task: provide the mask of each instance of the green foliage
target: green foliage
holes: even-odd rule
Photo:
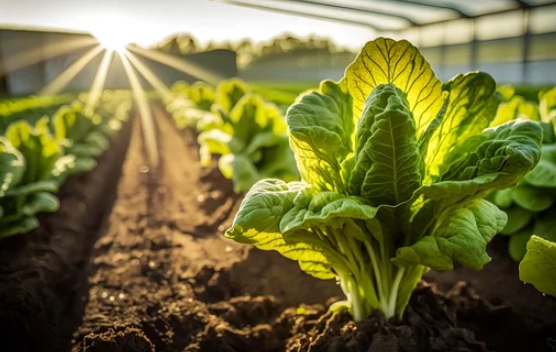
[[[537,236],[532,236],[527,245],[527,251],[519,267],[520,275],[520,279],[525,282],[533,284],[539,291],[556,297],[556,242],[547,240]]]
[[[27,232],[39,226],[35,215],[40,212],[55,212],[59,206],[58,199],[53,195],[67,176],[73,173],[89,171],[97,164],[94,158],[108,148],[109,141],[107,137],[120,128],[131,107],[129,103],[130,94],[115,92],[105,92],[102,99],[106,100],[99,105],[96,113],[90,116],[82,113],[82,104],[76,100],[70,105],[59,108],[51,118],[44,116],[37,118],[37,113],[34,109],[36,101],[25,99],[21,101],[29,103],[29,109],[25,109],[16,104],[19,109],[15,116],[7,114],[1,118],[7,127],[0,139],[0,238]],[[28,111],[30,116],[22,115],[18,112]],[[43,101],[47,106],[53,99],[47,99]]]
[[[200,146],[201,162],[204,166],[209,165],[213,154],[220,154],[219,167],[225,177],[233,180],[235,192],[245,192],[259,180],[268,177],[277,177],[289,180],[297,179],[298,175],[286,133],[286,124],[276,106],[264,102],[259,95],[246,94],[234,104],[226,107],[231,110],[227,111],[220,105],[222,119],[220,123],[215,125],[213,129],[201,133],[198,138]],[[225,101],[229,102],[231,94],[226,96]]]
[[[219,169],[225,177],[233,181],[234,191],[238,193],[247,191],[256,182],[266,177],[276,177],[294,181],[299,177],[287,136],[287,127],[280,111],[276,105],[265,102],[260,95],[251,93],[250,87],[239,79],[231,79],[220,82],[215,91],[212,104],[201,107],[197,101],[193,99],[191,91],[196,87],[205,87],[205,84],[194,84],[186,93],[179,95],[166,107],[171,112],[179,128],[193,127],[199,133],[198,139],[202,166],[209,166],[213,155],[220,155],[218,162]]]
[[[504,209],[510,218],[502,233],[511,235],[508,248],[510,256],[517,261],[521,261],[519,268],[520,279],[535,286],[541,292],[556,296],[556,219],[556,137],[555,133],[556,119],[556,88],[548,90],[544,90],[539,93],[539,104],[528,102],[518,96],[513,96],[511,101],[519,101],[521,112],[512,116],[503,106],[499,107],[497,120],[509,120],[517,118],[540,120],[543,128],[542,158],[535,168],[526,175],[521,184],[513,188],[496,192],[491,197],[495,203]],[[524,105],[528,108],[523,110]]]
[[[547,240],[556,241],[556,232],[550,227],[543,224],[550,224],[550,219],[556,215],[556,136],[554,132],[554,125],[556,121],[556,89],[542,91],[539,95],[539,104],[528,101],[519,96],[511,96],[508,104],[514,104],[512,109],[508,109],[508,105],[502,103],[498,109],[497,116],[492,125],[502,121],[509,121],[517,119],[528,119],[542,122],[543,132],[542,157],[536,167],[527,174],[519,185],[513,188],[495,192],[490,196],[491,200],[508,214],[509,220],[502,233],[511,236],[509,244],[509,253],[514,260],[519,261],[523,259],[526,253],[526,244],[533,234]]]
[[[260,180],[249,191],[226,236],[240,242],[252,244],[263,250],[276,250],[286,257],[298,261],[302,270],[320,279],[337,279],[346,295],[350,312],[358,322],[375,310],[381,311],[386,318],[402,315],[412,292],[427,267],[439,270],[451,270],[456,262],[473,269],[481,269],[490,259],[486,252],[486,244],[506,225],[507,215],[483,198],[492,190],[515,186],[540,160],[542,131],[538,123],[529,121],[511,121],[495,128],[488,128],[495,115],[499,101],[494,80],[486,73],[476,72],[457,76],[443,86],[418,50],[408,42],[380,38],[367,44],[339,82],[323,81],[318,90],[301,96],[287,112],[290,141],[303,181],[289,183],[275,179]]]

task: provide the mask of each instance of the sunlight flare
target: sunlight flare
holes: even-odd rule
[[[72,39],[55,42],[46,46],[39,46],[33,49],[9,56],[2,59],[2,65],[0,65],[0,75],[15,71],[19,69],[39,63],[81,49],[91,46],[98,42],[93,38],[74,38]]]
[[[129,46],[128,49],[147,58],[171,67],[175,69],[196,77],[197,78],[211,84],[216,84],[223,78],[218,75],[196,64],[181,58],[158,51],[144,49],[136,46]]]
[[[147,81],[162,97],[164,102],[169,102],[172,98],[173,94],[167,86],[144,64],[132,53],[128,50],[124,50],[123,53],[135,68]]]
[[[63,90],[71,81],[78,74],[82,71],[84,67],[88,64],[103,50],[102,46],[98,45],[92,49],[82,56],[70,66],[67,68],[58,76],[44,87],[37,93],[40,95],[52,95],[57,94]]]
[[[146,95],[134,70],[130,62],[125,55],[120,55],[124,69],[128,77],[134,98],[138,108],[142,126],[144,139],[145,140],[148,162],[150,167],[155,168],[158,166],[158,154],[156,137],[152,113]]]
[[[95,106],[102,94],[107,75],[113,55],[113,51],[106,50],[92,85],[86,104],[85,108],[85,112],[92,112]]]

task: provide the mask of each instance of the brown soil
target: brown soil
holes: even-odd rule
[[[68,349],[69,338],[79,324],[83,308],[82,296],[87,291],[87,280],[83,273],[88,263],[91,250],[103,223],[103,219],[110,209],[128,144],[131,130],[131,123],[127,123],[113,142],[110,151],[100,158],[98,167],[89,173],[70,177],[59,190],[58,197],[62,200],[59,212],[52,214],[41,214],[39,218],[41,227],[27,234],[4,239],[0,244],[0,342],[2,351],[63,351]]]
[[[415,292],[403,321],[385,322],[376,315],[355,325],[347,314],[330,315],[326,309],[342,294],[334,282],[317,280],[301,272],[297,264],[273,252],[260,251],[224,238],[221,232],[230,225],[241,198],[233,195],[230,182],[221,176],[215,165],[202,170],[198,161],[198,149],[193,133],[177,131],[172,122],[161,110],[155,110],[161,164],[155,169],[146,169],[140,126],[135,126],[105,233],[95,244],[88,267],[82,269],[89,285],[83,301],[84,309],[73,312],[83,318],[73,336],[71,352],[337,352],[497,351],[504,352],[522,351],[551,352],[547,339],[556,335],[551,333],[551,316],[540,315],[535,327],[525,323],[515,329],[511,323],[536,314],[534,308],[524,305],[518,310],[511,299],[496,299],[489,297],[489,281],[496,277],[499,292],[503,292],[506,280],[510,280],[506,290],[514,289],[515,273],[503,269],[506,264],[502,255],[486,268],[491,271],[490,276],[471,276],[476,273],[458,269],[453,273],[429,274],[445,294],[437,292],[435,286],[423,285]],[[534,306],[545,306],[548,312],[556,306],[553,301],[534,293],[528,300],[536,300]],[[29,351],[68,351],[45,346],[28,346]],[[470,279],[472,287],[457,282],[462,279]],[[472,288],[491,299],[487,301],[479,297]],[[516,349],[527,344],[536,349]]]
[[[465,281],[474,288],[479,295],[492,303],[494,313],[484,316],[472,311],[461,313],[459,321],[463,327],[479,323],[475,328],[478,338],[488,341],[500,351],[540,351],[552,352],[556,351],[556,298],[541,294],[531,285],[526,285],[519,280],[518,263],[513,261],[507,254],[508,242],[508,236],[497,236],[489,246],[489,253],[493,260],[480,271],[476,271],[460,267],[450,272],[429,272],[424,278],[428,280],[437,282],[441,290],[447,290],[459,281]]]

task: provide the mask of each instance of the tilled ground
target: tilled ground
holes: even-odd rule
[[[495,262],[487,265],[489,276],[477,275],[460,269],[450,274],[428,274],[429,278],[439,282],[445,294],[439,293],[434,286],[423,284],[414,294],[404,320],[386,323],[376,315],[355,325],[346,314],[331,315],[326,308],[342,295],[333,281],[319,281],[301,272],[298,265],[273,252],[260,251],[224,238],[221,232],[230,225],[241,198],[232,194],[231,183],[221,176],[215,165],[202,170],[198,160],[198,149],[193,133],[178,131],[163,110],[155,110],[161,165],[150,171],[146,165],[139,123],[134,128],[112,211],[107,221],[104,234],[94,245],[89,266],[83,268],[82,275],[88,277],[89,289],[75,299],[84,304],[84,308],[73,313],[83,318],[73,336],[71,352],[221,352],[286,352],[479,351],[519,351],[552,352],[549,339],[556,336],[556,301],[542,296],[530,287],[523,288],[506,256],[498,255]],[[462,278],[471,281],[478,292],[492,301],[484,300],[470,287],[458,281]],[[524,297],[517,303],[507,291],[515,288],[520,284],[518,293]],[[66,351],[61,349],[30,347],[29,351]],[[519,320],[523,322],[518,329],[507,322]],[[523,304],[524,299],[534,302],[530,308]],[[489,279],[499,287],[489,290]],[[537,314],[537,320],[522,319]]]

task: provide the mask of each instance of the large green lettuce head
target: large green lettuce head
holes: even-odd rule
[[[341,82],[323,81],[317,91],[304,94],[287,112],[290,142],[303,182],[287,184],[276,180],[265,180],[256,184],[248,194],[227,236],[263,249],[274,249],[291,259],[298,260],[303,270],[319,278],[338,278],[351,304],[354,316],[359,319],[372,309],[379,309],[388,317],[402,312],[425,267],[450,271],[456,261],[470,268],[479,269],[490,260],[485,246],[506,224],[506,214],[482,198],[490,191],[514,186],[540,159],[542,130],[535,121],[511,121],[489,129],[499,103],[494,80],[487,73],[477,72],[458,75],[445,84],[441,83],[419,51],[408,42],[381,38],[367,44],[349,67]]]
[[[379,39],[367,44],[339,83],[324,81],[318,91],[306,95],[288,111],[287,117],[291,135],[291,144],[304,180],[319,189],[366,197],[374,205],[396,205],[408,200],[422,186],[429,186],[439,182],[485,180],[478,191],[514,184],[537,162],[540,156],[538,148],[539,126],[530,122],[511,123],[494,129],[486,129],[494,118],[499,103],[494,80],[487,73],[477,72],[457,76],[443,86],[417,49],[408,42]],[[493,179],[486,183],[486,175]]]

